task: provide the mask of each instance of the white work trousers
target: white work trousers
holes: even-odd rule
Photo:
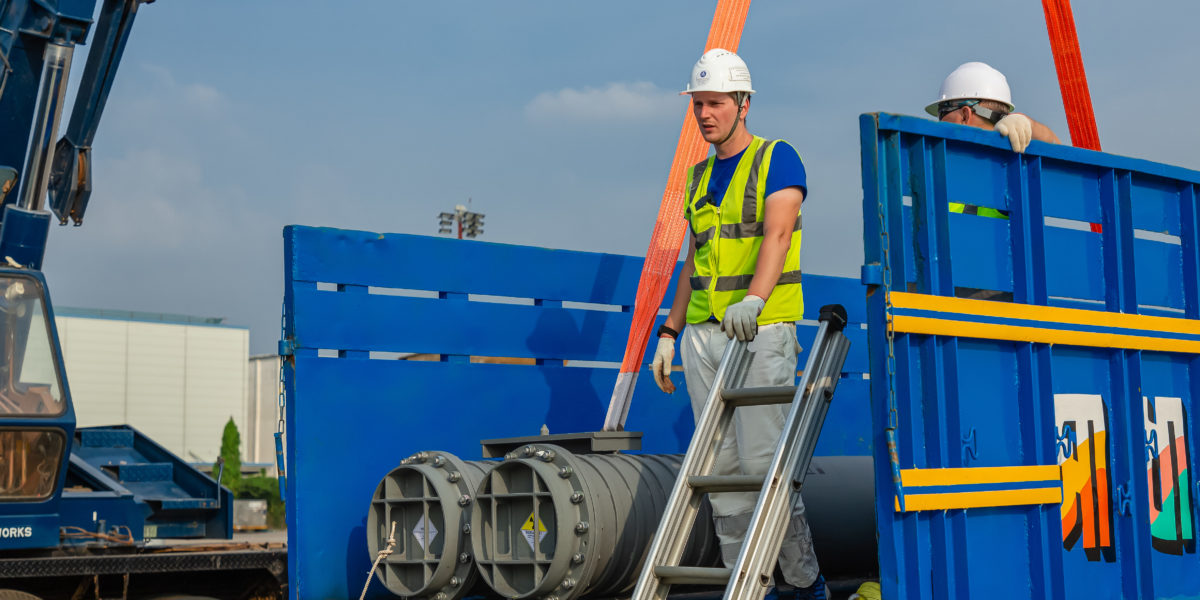
[[[733,426],[726,433],[718,453],[713,475],[766,475],[790,409],[790,405],[767,405],[737,408],[734,412]],[[795,385],[798,346],[793,322],[762,325],[748,348],[753,354],[743,386],[750,387]],[[728,339],[717,323],[688,324],[681,337],[681,357],[694,415],[698,419],[704,407]],[[757,492],[726,492],[709,494],[714,516],[714,524],[726,567],[734,568],[758,497]],[[794,512],[781,546],[779,565],[785,580],[793,586],[804,587],[812,584],[819,572],[802,500]]]

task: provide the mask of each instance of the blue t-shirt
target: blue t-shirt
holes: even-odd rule
[[[806,172],[800,156],[788,142],[781,141],[774,146],[763,198],[767,197],[778,190],[793,186],[799,187],[807,200]],[[725,159],[717,158],[714,163],[707,190],[711,194],[714,206],[720,206],[730,181],[745,150],[733,156]]]

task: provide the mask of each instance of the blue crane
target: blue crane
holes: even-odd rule
[[[139,6],[154,0],[0,0],[0,574],[0,598],[29,598],[111,594],[114,581],[99,579],[98,573],[112,573],[122,596],[196,589],[215,580],[202,578],[205,569],[244,573],[244,577],[221,578],[212,595],[242,597],[245,585],[278,590],[287,557],[284,550],[229,549],[201,556],[182,547],[167,560],[142,553],[151,538],[227,538],[232,536],[232,493],[212,480],[130,426],[78,428],[42,265],[52,217],[62,224],[82,224],[91,193],[91,146]],[[64,136],[57,141],[75,49],[86,42],[91,33],[91,44]],[[151,573],[179,575],[168,579],[138,576]],[[70,545],[71,557],[60,555]]]

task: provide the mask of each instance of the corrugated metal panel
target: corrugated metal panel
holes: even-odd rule
[[[126,419],[126,348],[127,338],[126,323],[118,321],[67,318],[57,318],[67,369],[66,377],[74,399],[78,426],[88,426],[124,423]],[[63,331],[68,331],[69,335],[64,336]]]
[[[275,462],[274,433],[277,427],[278,414],[279,357],[275,355],[250,357],[248,368],[249,374],[248,380],[246,426],[242,439],[245,452],[245,460],[249,462],[270,463]]]
[[[241,433],[245,431],[245,370],[248,362],[245,353],[247,330],[187,326],[185,338],[185,395],[183,409],[185,428],[183,443],[189,457],[197,456],[206,461],[215,460],[218,455],[223,429],[231,417]]]
[[[127,397],[129,422],[151,438],[175,452],[184,452],[184,422],[186,339],[185,327],[132,322],[128,324],[128,380]],[[196,458],[183,453],[185,460],[196,460]]]

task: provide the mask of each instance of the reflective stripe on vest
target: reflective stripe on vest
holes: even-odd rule
[[[711,318],[722,319],[726,308],[744,298],[752,280],[764,234],[763,213],[764,193],[771,155],[777,143],[756,136],[744,152],[736,167],[719,207],[714,204],[708,186],[715,158],[711,157],[689,169],[687,182],[688,198],[685,214],[689,221],[696,247],[694,257],[696,271],[690,282],[692,292],[687,311],[687,323],[702,322]],[[757,321],[761,324],[799,320],[804,315],[799,255],[802,233],[802,219],[798,214],[780,277]]]
[[[949,212],[962,214],[982,216],[992,218],[1009,219],[1008,212],[992,208],[953,202],[949,202]]]

